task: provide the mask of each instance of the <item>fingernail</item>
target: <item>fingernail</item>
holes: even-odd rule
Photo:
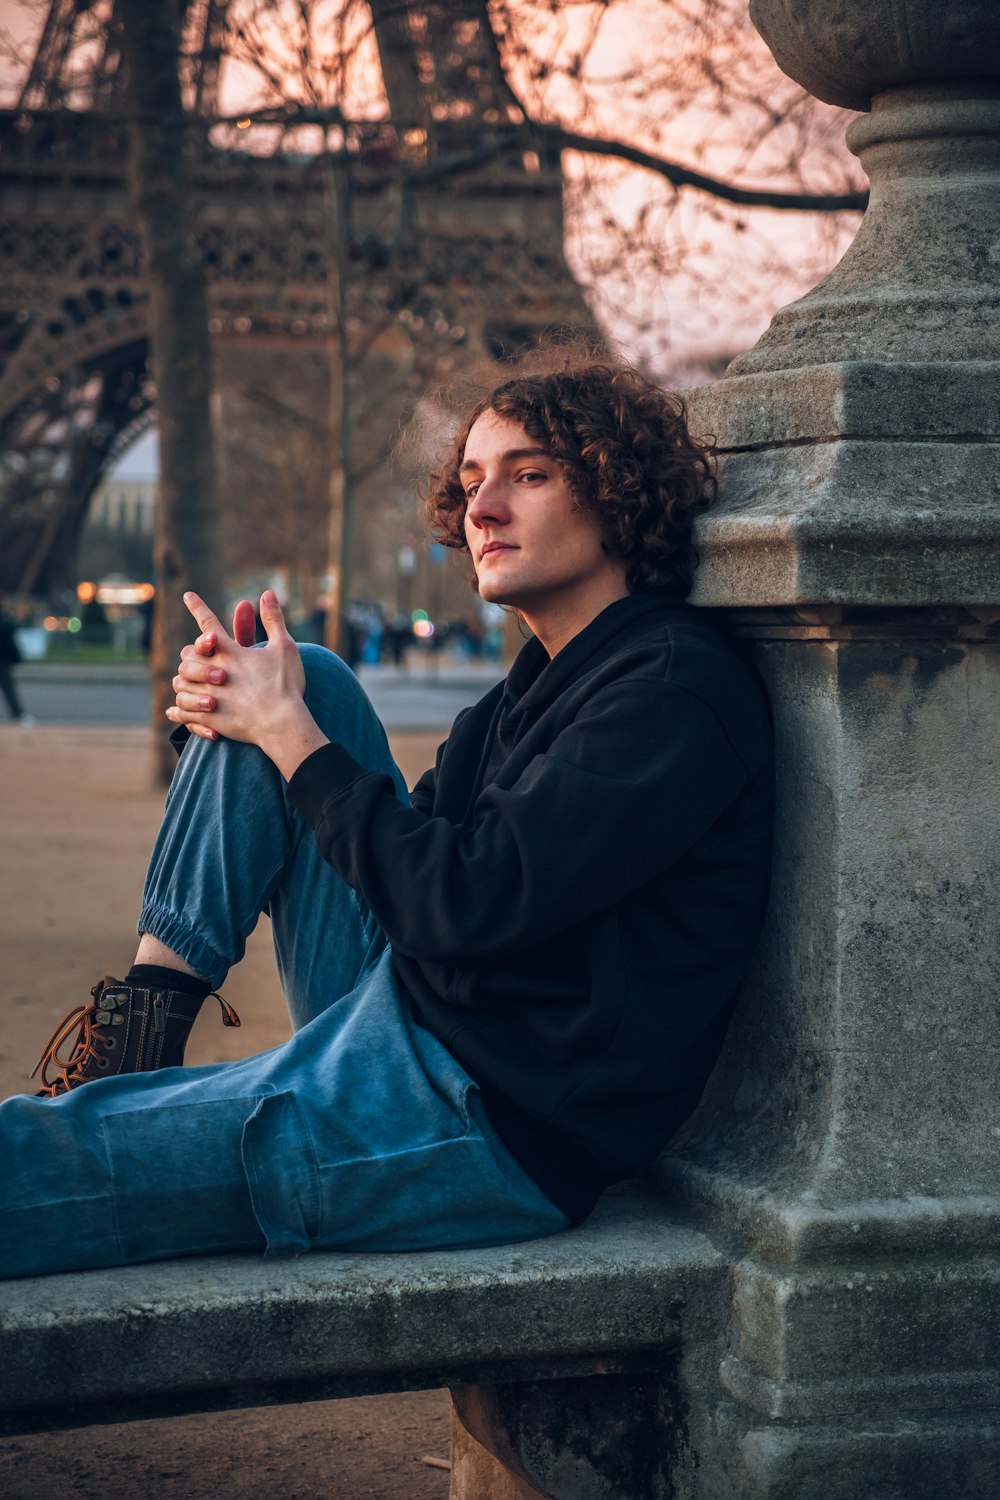
[[[215,669],[209,673],[210,681],[216,684],[222,684],[224,681],[224,674],[221,670]]]
[[[277,603],[277,599],[275,593],[271,590],[266,590],[262,597],[262,602],[269,607],[274,607]]]
[[[200,701],[200,705],[201,709],[208,711],[212,709],[214,701],[211,697],[203,697]]]

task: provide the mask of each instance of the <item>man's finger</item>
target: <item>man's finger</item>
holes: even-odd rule
[[[183,688],[179,690],[175,689],[175,706],[182,711],[189,713],[203,713],[215,711],[218,706],[217,699],[212,695],[188,691]]]
[[[205,661],[201,661],[195,657],[186,658],[182,657],[175,680],[183,680],[189,683],[211,683],[217,685],[223,685],[227,680],[227,674],[225,670]]]
[[[183,691],[196,691],[211,692],[211,687],[205,685],[213,682],[213,679],[185,674],[177,674],[172,680],[171,687],[173,692],[177,694]]]
[[[199,635],[195,641],[181,648],[180,656],[181,662],[197,658],[212,657],[216,652],[218,643],[214,632],[207,635]]]
[[[289,636],[283,613],[275,593],[271,590],[266,590],[262,595],[260,601],[260,609],[261,619],[269,641]]]
[[[209,607],[196,593],[190,591],[183,594],[183,602],[195,619],[204,635],[215,633],[218,639],[227,638],[227,633],[218,618]]]
[[[234,609],[233,626],[233,635],[237,644],[246,647],[254,645],[256,638],[256,620],[252,603],[248,600],[240,600]]]

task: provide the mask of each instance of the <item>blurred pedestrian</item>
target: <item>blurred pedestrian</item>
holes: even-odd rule
[[[22,659],[16,636],[14,623],[6,613],[4,599],[0,595],[0,691],[6,703],[11,720],[26,727],[34,724],[34,719],[24,712],[14,677],[14,668],[21,663]]]
[[[386,629],[386,634],[393,665],[397,668],[406,668],[406,653],[413,640],[412,622],[409,616],[399,613],[393,617]]]

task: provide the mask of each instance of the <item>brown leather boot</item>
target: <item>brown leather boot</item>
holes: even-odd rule
[[[31,1076],[41,1073],[43,1087],[36,1097],[55,1097],[94,1079],[181,1065],[189,1032],[205,999],[160,987],[129,983],[107,976],[91,989],[92,1003],[74,1008],[55,1030]],[[241,1026],[236,1011],[213,991],[212,997],[219,1001],[225,1026]],[[59,1051],[72,1036],[72,1049],[67,1060],[59,1057]],[[50,1065],[55,1075],[49,1078]]]

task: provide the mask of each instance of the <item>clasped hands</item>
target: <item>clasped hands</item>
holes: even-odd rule
[[[232,636],[198,594],[186,593],[183,600],[202,632],[193,643],[184,647],[174,681],[175,705],[166,711],[168,719],[207,741],[223,737],[258,745],[275,763],[287,779],[310,751],[328,742],[304,703],[305,675],[298,648],[288,630],[274,591],[266,590],[260,600],[260,615],[268,639],[260,648],[254,648],[255,626],[253,606],[244,599],[235,607]]]

